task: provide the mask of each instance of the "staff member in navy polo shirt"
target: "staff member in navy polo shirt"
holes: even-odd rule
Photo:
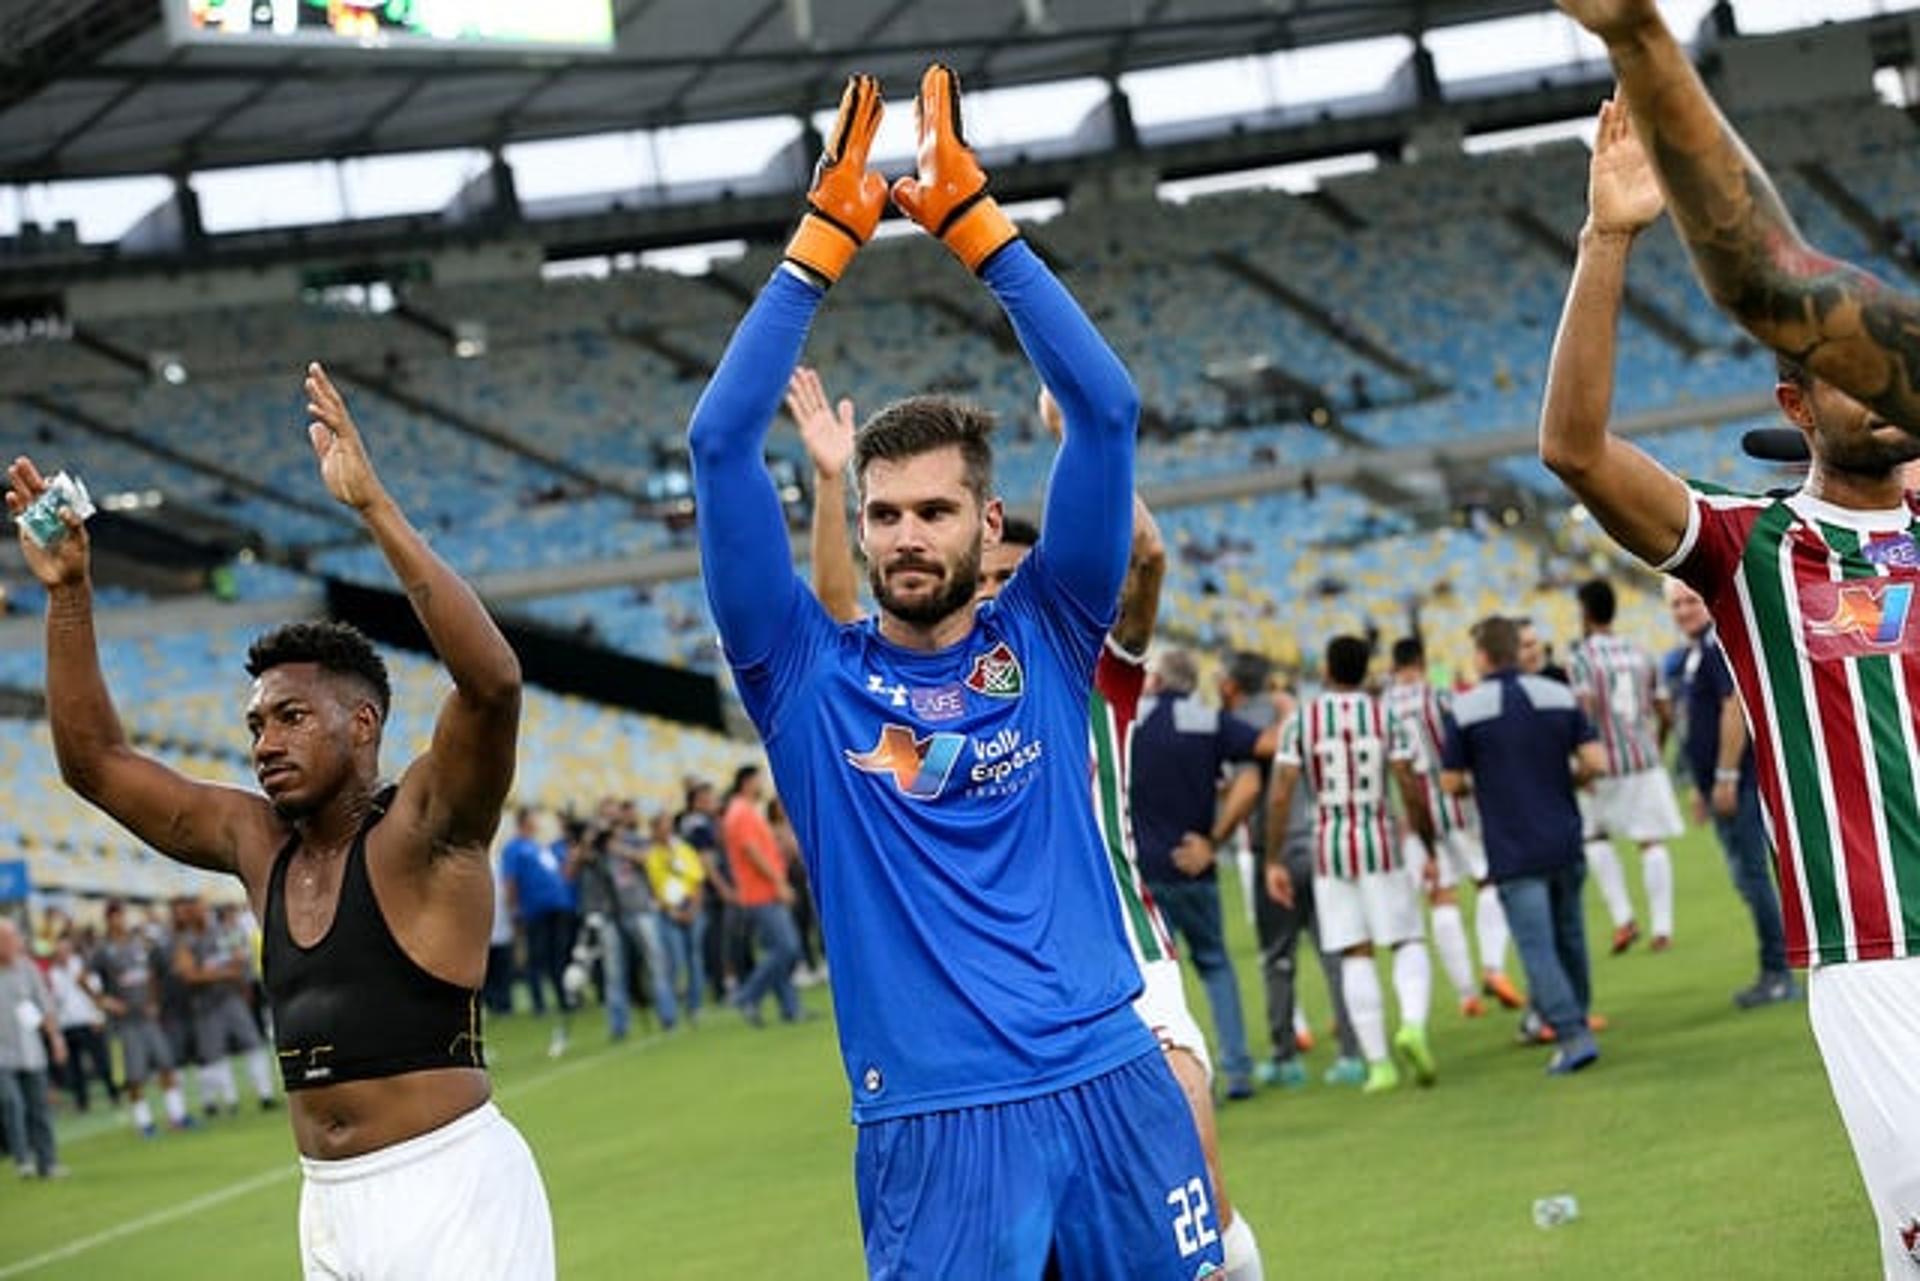
[[[1456,698],[1447,722],[1441,787],[1452,795],[1477,795],[1491,880],[1496,884],[1526,973],[1533,1005],[1555,1031],[1558,1047],[1547,1072],[1568,1075],[1596,1062],[1599,1052],[1588,1025],[1590,985],[1581,896],[1585,873],[1581,821],[1574,790],[1605,770],[1605,758],[1595,731],[1567,686],[1519,671],[1520,631],[1513,620],[1495,616],[1478,623],[1473,634],[1482,682]]]
[[[1215,877],[1216,849],[1248,818],[1259,800],[1259,776],[1251,769],[1236,776],[1222,805],[1219,790],[1224,767],[1272,758],[1278,735],[1277,724],[1263,733],[1244,720],[1201,703],[1193,697],[1198,681],[1194,659],[1183,650],[1166,652],[1153,672],[1150,696],[1140,702],[1134,734],[1130,799],[1140,870],[1170,929],[1179,934],[1208,994],[1229,1099],[1245,1099],[1253,1094],[1252,1070],[1235,970],[1226,949],[1218,883]]]
[[[1743,1010],[1792,999],[1798,994],[1788,967],[1780,904],[1769,868],[1769,849],[1758,793],[1754,755],[1728,664],[1714,633],[1710,613],[1699,594],[1676,578],[1666,580],[1666,597],[1672,617],[1687,642],[1682,652],[1674,698],[1684,715],[1684,759],[1697,792],[1697,808],[1709,809],[1734,885],[1749,909],[1758,943],[1760,970],[1754,985],[1734,994],[1734,1003]]]

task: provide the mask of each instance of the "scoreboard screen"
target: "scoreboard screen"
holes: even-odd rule
[[[168,0],[169,24],[175,42],[242,48],[304,47],[491,52],[512,51],[603,52],[611,50],[614,40],[611,0]]]

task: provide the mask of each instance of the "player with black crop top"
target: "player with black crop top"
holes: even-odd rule
[[[473,592],[428,547],[381,484],[343,399],[317,364],[307,367],[308,432],[327,491],[355,513],[394,571],[455,687],[440,711],[430,749],[383,787],[378,756],[390,695],[384,663],[363,636],[342,624],[292,624],[259,639],[248,655],[254,681],[245,716],[261,793],[190,780],[129,744],[101,673],[94,636],[87,533],[79,521],[47,548],[21,537],[28,566],[48,591],[47,705],[56,752],[66,783],[151,846],[183,863],[239,876],[264,927],[264,972],[294,1135],[306,1173],[299,1228],[307,1276],[552,1277],[551,1220],[530,1151],[491,1103],[477,999],[487,960],[494,887],[488,852],[513,775],[521,680],[517,658]],[[47,486],[33,463],[21,457],[10,467],[7,507],[17,517]]]

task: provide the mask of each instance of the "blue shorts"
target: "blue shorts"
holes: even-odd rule
[[[1224,1264],[1212,1190],[1188,1102],[1158,1050],[1077,1086],[1033,1099],[895,1119],[860,1126],[856,1155],[857,1193],[869,1276],[879,1281],[925,1278],[941,1281],[1191,1281],[1216,1274]]]

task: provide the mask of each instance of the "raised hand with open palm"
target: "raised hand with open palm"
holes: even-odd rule
[[[328,492],[338,501],[362,514],[387,499],[387,494],[372,465],[360,433],[347,408],[344,399],[318,362],[308,365],[305,382],[309,418],[308,433]]]
[[[1653,168],[1631,124],[1625,103],[1614,98],[1602,103],[1590,166],[1589,201],[1589,229],[1601,234],[1633,236],[1658,219],[1664,210],[1664,198]]]
[[[841,398],[836,405],[830,402],[818,373],[810,367],[800,366],[790,377],[785,403],[818,474],[824,477],[843,478],[853,452],[855,431],[855,406],[851,399]]]

